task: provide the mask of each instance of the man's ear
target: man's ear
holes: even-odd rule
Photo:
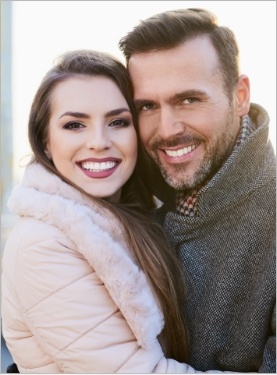
[[[241,75],[238,80],[235,91],[236,106],[237,114],[240,117],[248,114],[250,107],[250,85],[249,78],[245,75]]]

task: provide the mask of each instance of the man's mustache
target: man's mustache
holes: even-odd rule
[[[204,141],[203,137],[196,135],[184,135],[180,136],[175,136],[170,139],[165,139],[167,140],[161,139],[157,139],[150,143],[150,148],[154,149],[155,148],[167,148],[180,146],[184,147],[187,145],[197,144],[202,142]]]

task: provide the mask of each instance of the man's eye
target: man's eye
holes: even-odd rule
[[[137,108],[138,113],[143,112],[149,111],[155,109],[155,105],[151,103],[146,103],[144,104],[138,105]]]
[[[148,103],[144,105],[140,108],[145,111],[149,110],[154,109],[154,104],[150,103]]]
[[[191,104],[199,100],[196,98],[187,98],[183,100],[182,103],[187,104]]]
[[[82,128],[84,127],[83,124],[82,124],[78,122],[70,122],[66,124],[62,127],[65,129],[73,130]]]

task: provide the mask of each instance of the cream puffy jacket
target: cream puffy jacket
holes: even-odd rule
[[[195,373],[193,368],[170,359],[166,359],[157,340],[157,336],[163,328],[163,317],[144,274],[136,265],[129,253],[119,224],[110,214],[88,200],[73,188],[48,172],[40,164],[33,164],[27,167],[22,184],[14,189],[8,204],[10,210],[20,216],[7,241],[3,257],[2,290],[2,316],[3,334],[9,349],[21,373]]]

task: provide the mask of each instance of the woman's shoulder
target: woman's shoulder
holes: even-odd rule
[[[15,245],[20,246],[20,248],[24,248],[51,240],[56,240],[61,241],[66,245],[72,246],[71,242],[63,231],[58,227],[50,223],[43,221],[30,217],[19,217],[16,221],[8,236],[5,247],[7,247],[11,241]]]
[[[81,256],[76,250],[76,246],[61,229],[49,223],[38,220],[28,217],[22,217],[18,219],[10,233],[5,243],[3,254],[3,269],[12,269],[16,272],[32,267],[34,272],[40,268],[42,264],[46,265],[56,263],[65,266],[64,258],[68,264],[74,263],[74,259]]]
[[[57,227],[49,223],[26,217],[22,217],[17,221],[8,238],[5,245],[3,255],[3,275],[15,286],[16,290],[20,290],[24,296],[28,295],[31,301],[36,298],[39,300],[43,296],[49,295],[54,291],[59,289],[64,285],[70,285],[73,281],[85,276],[94,272],[92,268],[84,258],[77,250],[76,245]]]

